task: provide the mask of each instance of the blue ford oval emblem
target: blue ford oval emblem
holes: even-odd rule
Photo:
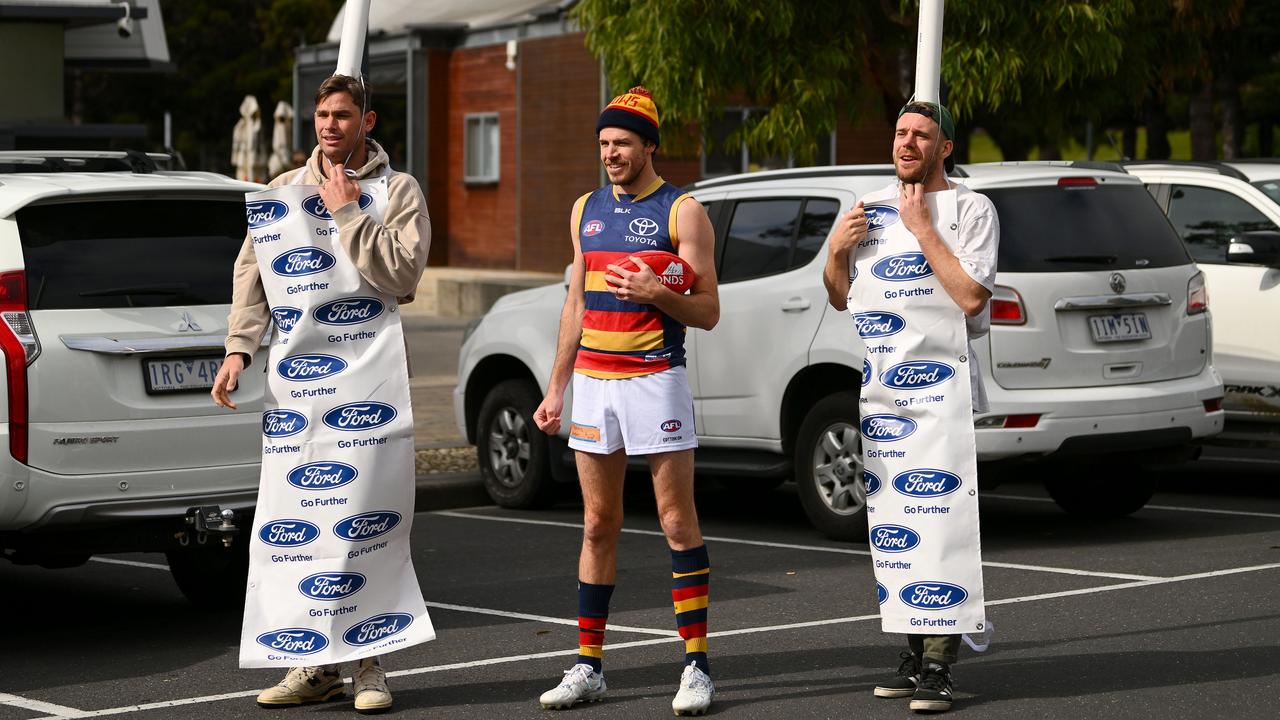
[[[281,220],[288,215],[289,209],[286,203],[276,200],[261,200],[246,202],[247,221],[249,229],[258,229],[272,224]]]
[[[304,628],[286,628],[270,631],[257,636],[256,641],[260,644],[272,650],[291,655],[307,655],[319,652],[327,647],[329,642],[326,636],[316,631]]]
[[[934,498],[944,496],[956,491],[962,484],[961,479],[955,474],[942,470],[930,468],[920,468],[902,472],[893,478],[892,485],[895,490],[904,495],[917,498]]]
[[[372,320],[380,316],[384,309],[383,303],[375,298],[367,297],[353,297],[333,301],[318,306],[312,313],[314,319],[320,323],[330,325],[355,325]]]
[[[304,430],[308,424],[307,418],[297,411],[285,409],[266,411],[263,415],[263,435],[270,438],[283,438],[298,434]]]
[[[864,362],[862,374],[862,380],[861,384],[864,388],[869,385],[873,376],[874,371],[868,359],[864,359]]]
[[[325,205],[320,195],[316,194],[308,197],[302,201],[302,207],[306,213],[318,219],[325,220],[332,220],[332,217]],[[367,208],[373,201],[372,197],[366,193],[361,193],[359,200],[359,206],[362,210]]]
[[[868,232],[872,232],[883,229],[899,221],[900,213],[895,207],[883,205],[872,205],[863,207],[868,223]]]
[[[374,644],[381,640],[395,635],[407,629],[414,620],[413,616],[407,613],[386,613],[366,619],[349,628],[343,635],[344,643],[355,646],[362,646]]]
[[[296,547],[308,544],[320,536],[319,526],[304,520],[288,518],[268,521],[263,524],[259,531],[259,538],[263,543],[278,547]]]
[[[339,374],[347,368],[348,364],[345,360],[334,356],[323,354],[308,354],[287,357],[279,362],[277,366],[277,371],[281,378],[295,382],[303,382],[327,378]]]
[[[326,413],[323,417],[323,423],[330,428],[343,431],[356,432],[378,428],[392,421],[397,415],[396,409],[387,404],[376,402],[355,402],[336,407]]]
[[[360,542],[376,538],[393,530],[401,522],[401,514],[390,510],[364,513],[346,518],[335,524],[334,529],[335,535],[341,539],[353,542]]]
[[[866,491],[866,495],[870,497],[880,490],[882,486],[882,482],[878,476],[869,470],[864,469],[863,474]]]
[[[271,263],[272,270],[275,274],[286,277],[298,277],[323,272],[335,266],[337,261],[332,254],[315,247],[307,247],[286,251],[277,256]]]
[[[271,313],[274,321],[278,329],[283,333],[287,333],[291,332],[301,318],[303,313],[300,309],[286,306],[281,306],[272,308]]]
[[[954,377],[955,371],[953,367],[944,363],[934,361],[920,360],[900,363],[892,366],[883,372],[880,377],[882,384],[890,388],[907,390],[934,387]]]
[[[862,338],[877,338],[891,336],[901,331],[906,324],[903,318],[893,313],[881,311],[854,314],[853,318],[857,331]]]
[[[920,537],[918,533],[911,529],[904,526],[891,524],[886,524],[872,527],[870,531],[870,538],[872,545],[881,551],[891,553],[905,552],[913,549],[919,545]]]
[[[353,572],[332,572],[330,573],[317,573],[309,576],[300,581],[298,585],[299,592],[310,599],[331,601],[344,599],[353,595],[363,588],[367,581],[366,576],[362,574]]]
[[[358,476],[358,471],[354,466],[334,461],[310,462],[294,468],[287,473],[287,482],[298,489],[319,491],[330,490],[344,486],[354,481]]]
[[[888,591],[881,583],[877,582],[876,584],[877,588],[877,593],[878,603],[882,604],[886,602],[888,598]]]
[[[867,439],[879,442],[890,442],[903,439],[914,433],[917,428],[917,424],[914,420],[890,414],[876,414],[863,417],[861,424],[861,429],[863,434]]]
[[[968,593],[964,588],[958,585],[942,582],[917,582],[906,585],[899,593],[900,599],[906,604],[912,607],[923,610],[941,610],[957,606],[966,600]]]
[[[916,251],[897,254],[888,256],[876,262],[872,268],[872,274],[879,279],[891,282],[907,282],[930,277],[933,273],[922,252]]]

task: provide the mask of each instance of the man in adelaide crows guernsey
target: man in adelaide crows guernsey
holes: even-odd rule
[[[604,632],[616,574],[616,549],[623,518],[622,488],[628,455],[648,457],[662,527],[671,551],[673,599],[678,629],[685,642],[682,676],[672,707],[677,715],[705,713],[712,701],[706,638],[710,565],[700,530],[693,497],[693,455],[696,444],[692,396],[686,377],[684,341],[687,326],[710,331],[719,319],[719,302],[713,258],[714,231],[701,204],[657,175],[652,161],[660,140],[657,107],[646,89],[638,87],[613,99],[600,115],[597,128],[600,157],[610,183],[579,198],[573,206],[570,229],[575,252],[569,289],[561,317],[557,353],[545,397],[533,416],[540,430],[553,435],[561,428],[565,391],[572,380],[569,444],[575,451],[584,504],[584,534],[578,569],[579,657],[558,686],[540,696],[542,707],[559,709],[602,698],[606,689],[602,667]],[[660,250],[673,254],[661,277],[637,253]],[[670,289],[670,277],[695,275],[688,294]]]

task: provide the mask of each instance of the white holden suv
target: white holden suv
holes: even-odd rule
[[[1085,162],[962,165],[953,177],[990,197],[1000,216],[1001,238],[991,334],[974,343],[990,402],[990,411],[975,417],[979,460],[1017,467],[1045,482],[1053,498],[1068,512],[1122,516],[1143,507],[1155,490],[1151,476],[1133,469],[1195,457],[1198,441],[1223,429],[1222,382],[1212,364],[1210,325],[1204,278],[1143,185],[1131,176]],[[721,316],[714,331],[688,331],[688,375],[695,399],[699,475],[727,475],[745,486],[769,486],[794,478],[806,513],[817,528],[834,538],[866,537],[865,496],[857,412],[864,360],[851,354],[851,317],[828,307],[822,281],[826,239],[837,218],[865,195],[894,179],[891,165],[772,171],[705,180],[688,188],[706,207],[715,228]],[[505,296],[469,332],[461,351],[454,410],[459,426],[476,446],[489,495],[499,504],[521,508],[548,499],[555,481],[573,478],[564,437],[545,438],[530,420],[550,376],[565,285],[559,284]],[[1004,473],[983,472],[984,484]]]
[[[199,605],[242,601],[248,543],[235,532],[250,525],[257,492],[263,384],[261,373],[245,373],[236,394],[240,410],[232,413],[214,406],[207,394],[222,360],[233,264],[246,232],[244,193],[261,187],[209,173],[162,171],[169,157],[131,152],[46,153],[17,151],[0,153],[0,336],[5,376],[0,392],[0,553],[14,562],[66,568],[83,563],[95,552],[164,551],[180,589]]]

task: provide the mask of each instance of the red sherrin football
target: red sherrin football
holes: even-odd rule
[[[696,279],[696,275],[689,263],[677,255],[666,251],[650,250],[635,253],[614,263],[626,269],[634,271],[639,269],[630,258],[635,257],[647,265],[665,286],[675,292],[682,293],[692,287]]]

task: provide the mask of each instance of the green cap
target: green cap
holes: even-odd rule
[[[950,112],[945,106],[939,103],[918,101],[913,100],[904,105],[898,114],[899,119],[902,115],[910,112],[920,114],[935,121],[940,127],[946,139],[954,141],[955,137],[955,130],[954,121]],[[948,156],[944,164],[945,170],[949,172],[953,171],[955,163],[952,157]]]

